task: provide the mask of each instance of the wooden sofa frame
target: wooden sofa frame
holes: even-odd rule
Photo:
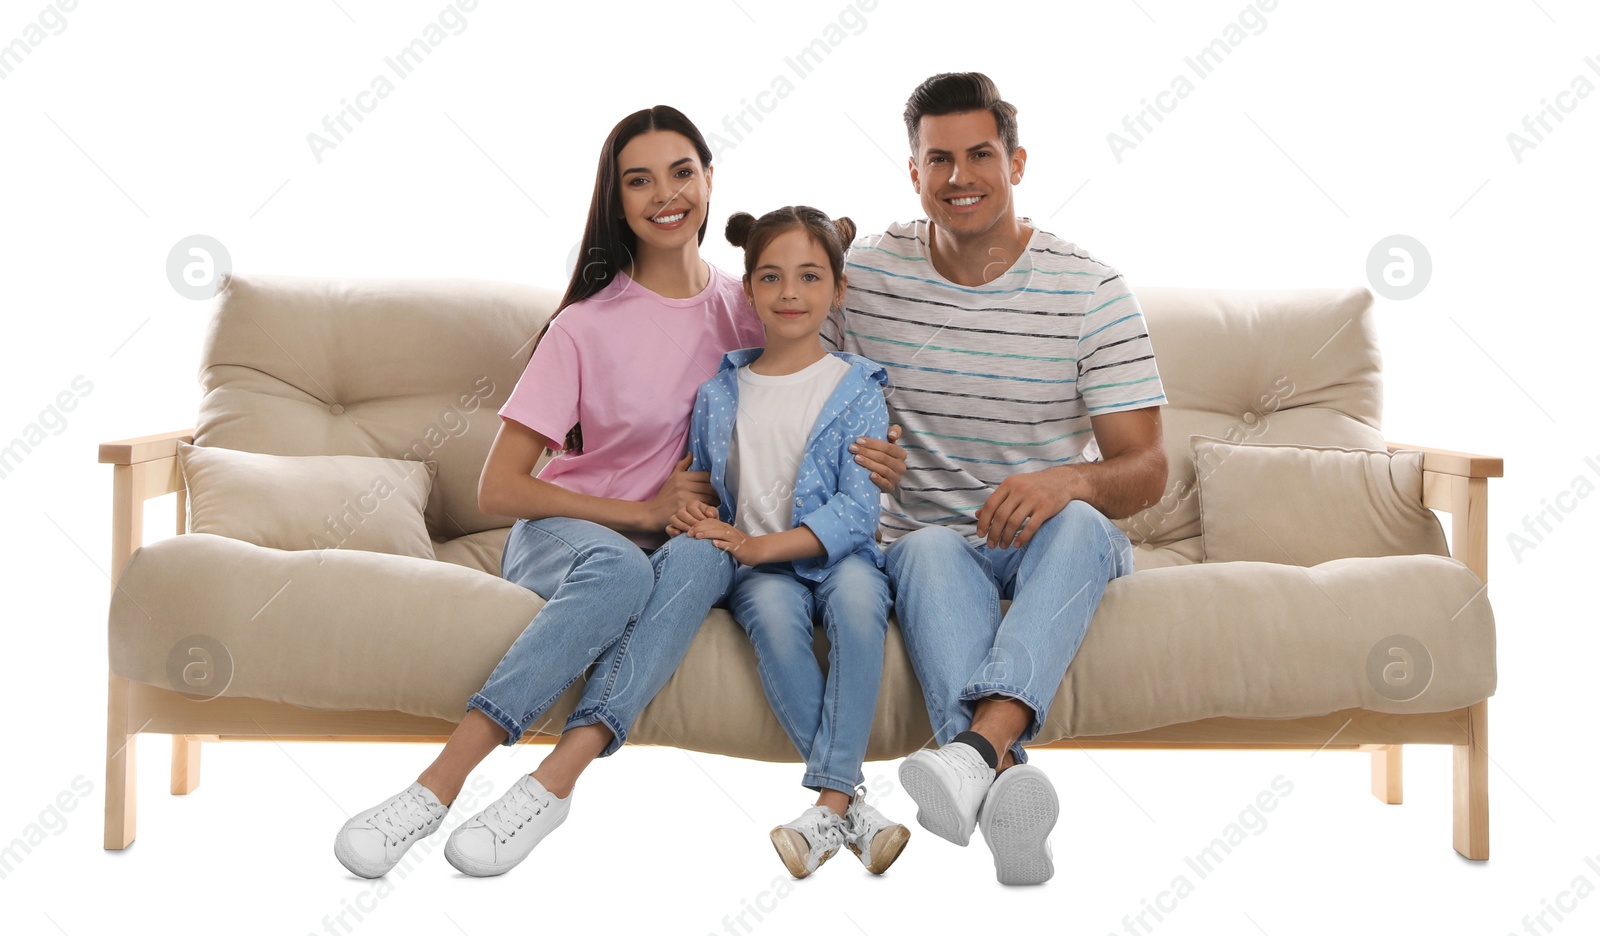
[[[136,747],[140,734],[171,734],[171,793],[184,796],[199,787],[202,742],[242,740],[444,742],[455,726],[446,720],[392,712],[314,711],[283,703],[220,696],[198,706],[180,693],[110,675],[108,679],[104,848],[125,849],[136,836]],[[1290,719],[1211,718],[1128,734],[1062,740],[1039,747],[1098,749],[1330,749],[1370,751],[1372,794],[1389,805],[1402,802],[1402,745],[1447,744],[1453,747],[1453,846],[1466,859],[1487,860],[1489,851],[1487,700],[1451,712],[1399,715],[1352,709],[1317,717]],[[101,444],[98,462],[114,465],[111,581],[113,591],[132,552],[143,543],[144,501],[177,492],[176,532],[186,533],[186,491],[177,456],[177,443],[194,441],[191,429]],[[1424,504],[1452,515],[1452,554],[1488,585],[1487,478],[1504,476],[1501,458],[1390,443],[1389,449],[1421,449],[1424,453]],[[555,738],[529,732],[526,741],[547,744]]]

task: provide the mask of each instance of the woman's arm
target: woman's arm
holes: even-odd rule
[[[690,458],[686,457],[650,501],[636,502],[585,495],[531,476],[542,451],[555,445],[543,435],[514,420],[503,418],[486,460],[478,488],[478,507],[485,513],[531,519],[570,517],[592,521],[624,534],[661,534],[676,512],[691,502],[717,503],[707,472],[686,472]]]

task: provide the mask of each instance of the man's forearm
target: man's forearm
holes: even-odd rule
[[[1059,476],[1072,499],[1086,501],[1109,519],[1121,519],[1137,513],[1158,502],[1165,491],[1168,469],[1164,449],[1158,448],[1125,453],[1103,461],[1061,466],[1045,471]]]

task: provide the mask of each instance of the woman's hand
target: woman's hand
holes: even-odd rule
[[[892,494],[900,482],[906,467],[906,451],[896,443],[902,434],[900,425],[891,425],[888,431],[888,441],[862,437],[850,446],[850,451],[856,455],[855,461],[869,470],[872,482],[884,492]]]
[[[719,519],[718,508],[699,502],[691,502],[677,512],[666,528],[667,535],[672,536],[687,532],[703,520],[710,519]]]
[[[708,504],[714,508],[719,503],[707,471],[691,472],[687,470],[692,463],[692,455],[686,455],[675,466],[673,471],[654,497],[641,504],[643,516],[639,526],[652,533],[667,528],[679,512],[692,504]]]

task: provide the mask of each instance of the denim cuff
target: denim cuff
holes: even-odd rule
[[[501,743],[505,746],[511,746],[517,743],[524,731],[524,727],[485,697],[479,693],[475,693],[468,700],[467,711],[477,709],[501,727],[507,732],[507,739]]]
[[[603,724],[612,732],[613,738],[600,753],[599,757],[608,757],[617,751],[626,741],[627,728],[621,725],[614,715],[604,709],[593,708],[573,712],[564,725],[563,731],[594,724]]]
[[[819,792],[824,789],[845,793],[853,798],[859,784],[850,782],[822,774],[807,772],[802,779],[802,786],[808,789]]]

